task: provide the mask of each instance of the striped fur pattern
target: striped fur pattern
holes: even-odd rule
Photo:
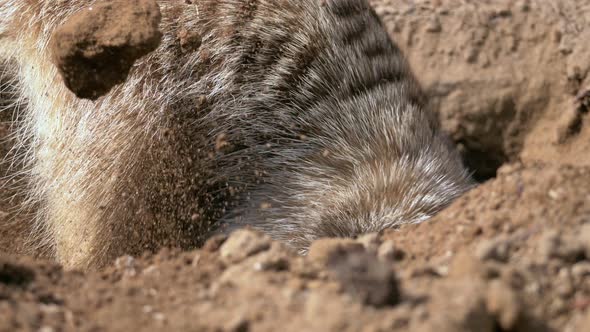
[[[163,42],[157,50],[136,63],[127,81],[95,102],[77,99],[64,86],[50,60],[47,47],[53,30],[70,15],[92,5],[93,1],[71,0],[0,0],[0,58],[16,62],[16,81],[23,108],[19,129],[20,155],[25,160],[29,200],[36,208],[36,218],[54,256],[66,266],[84,268],[101,266],[122,253],[136,254],[168,244],[188,249],[199,245],[208,234],[246,226],[254,227],[304,252],[312,240],[327,236],[351,236],[426,220],[470,187],[469,178],[454,147],[448,142],[399,48],[391,41],[376,14],[364,0],[161,0]],[[202,43],[198,51],[181,49],[178,36],[182,29],[201,35]]]

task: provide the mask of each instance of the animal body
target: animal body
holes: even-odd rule
[[[191,249],[211,234],[249,226],[304,252],[312,240],[330,235],[347,237],[426,220],[470,187],[470,180],[457,152],[440,129],[435,113],[428,109],[426,99],[399,48],[390,39],[376,14],[365,0],[160,0],[162,42],[156,50],[135,63],[126,81],[95,101],[78,99],[64,85],[47,51],[53,31],[72,15],[91,6],[95,1],[69,0],[0,0],[0,58],[15,72],[10,84],[19,94],[18,157],[23,160],[27,194],[39,231],[52,255],[66,267],[87,268],[102,266],[123,253],[134,254],[168,245]],[[178,39],[181,31],[199,35],[200,47],[186,50]]]

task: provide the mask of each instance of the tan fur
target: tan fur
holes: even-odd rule
[[[439,126],[398,47],[390,41],[378,18],[364,0],[197,0],[191,4],[183,0],[161,0],[163,42],[155,52],[137,62],[126,82],[95,102],[77,99],[64,86],[50,60],[47,47],[51,34],[66,18],[94,2],[79,0],[0,0],[0,58],[17,62],[16,82],[26,108],[19,129],[22,155],[27,162],[28,193],[56,258],[66,266],[86,268],[103,265],[122,253],[135,254],[167,245],[189,248],[199,245],[209,233],[250,225],[304,252],[311,240],[324,236],[350,236],[427,219],[469,188],[470,182],[457,154],[440,131]],[[182,50],[177,36],[182,28],[202,35],[202,46],[191,53]]]

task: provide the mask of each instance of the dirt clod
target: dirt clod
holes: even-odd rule
[[[192,52],[198,50],[201,44],[202,40],[200,35],[186,28],[179,29],[179,31],[177,36],[180,44],[180,48],[183,53],[187,53]]]
[[[325,266],[341,260],[351,254],[356,253],[363,253],[365,250],[363,244],[351,239],[326,238],[315,241],[310,247],[308,255],[311,260]]]
[[[268,237],[259,233],[248,230],[238,230],[231,235],[220,247],[220,255],[223,260],[229,263],[235,263],[243,260],[246,258],[266,250],[270,248],[271,243]]]
[[[344,290],[363,303],[377,307],[396,304],[399,300],[400,296],[396,278],[391,267],[377,259],[374,255],[358,252],[351,252],[333,259],[329,264],[329,269],[335,277],[343,286]]]
[[[358,242],[362,244],[367,252],[373,253],[377,253],[381,244],[380,238],[378,234],[376,233],[371,233],[369,234],[365,234],[361,236],[357,239]]]
[[[494,280],[489,284],[487,292],[487,310],[494,315],[496,320],[504,331],[513,331],[523,312],[522,305],[518,296],[509,286],[498,280]]]
[[[160,43],[161,34],[158,28],[161,19],[159,7],[155,0],[136,0],[123,2],[110,0],[101,0],[96,4],[71,17],[56,30],[52,37],[51,47],[52,59],[64,80],[66,86],[79,97],[94,100],[106,94],[116,85],[124,82],[135,61],[156,49]]]
[[[402,249],[396,247],[393,241],[385,241],[379,246],[377,254],[380,260],[382,260],[391,262],[401,260],[404,258],[405,255]]]

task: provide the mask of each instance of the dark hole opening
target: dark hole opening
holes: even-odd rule
[[[458,147],[463,159],[465,166],[473,173],[472,178],[479,183],[482,183],[488,180],[496,177],[498,169],[505,163],[509,161],[509,157],[503,151],[490,147],[480,147],[472,146],[468,143],[463,142],[459,142]]]

